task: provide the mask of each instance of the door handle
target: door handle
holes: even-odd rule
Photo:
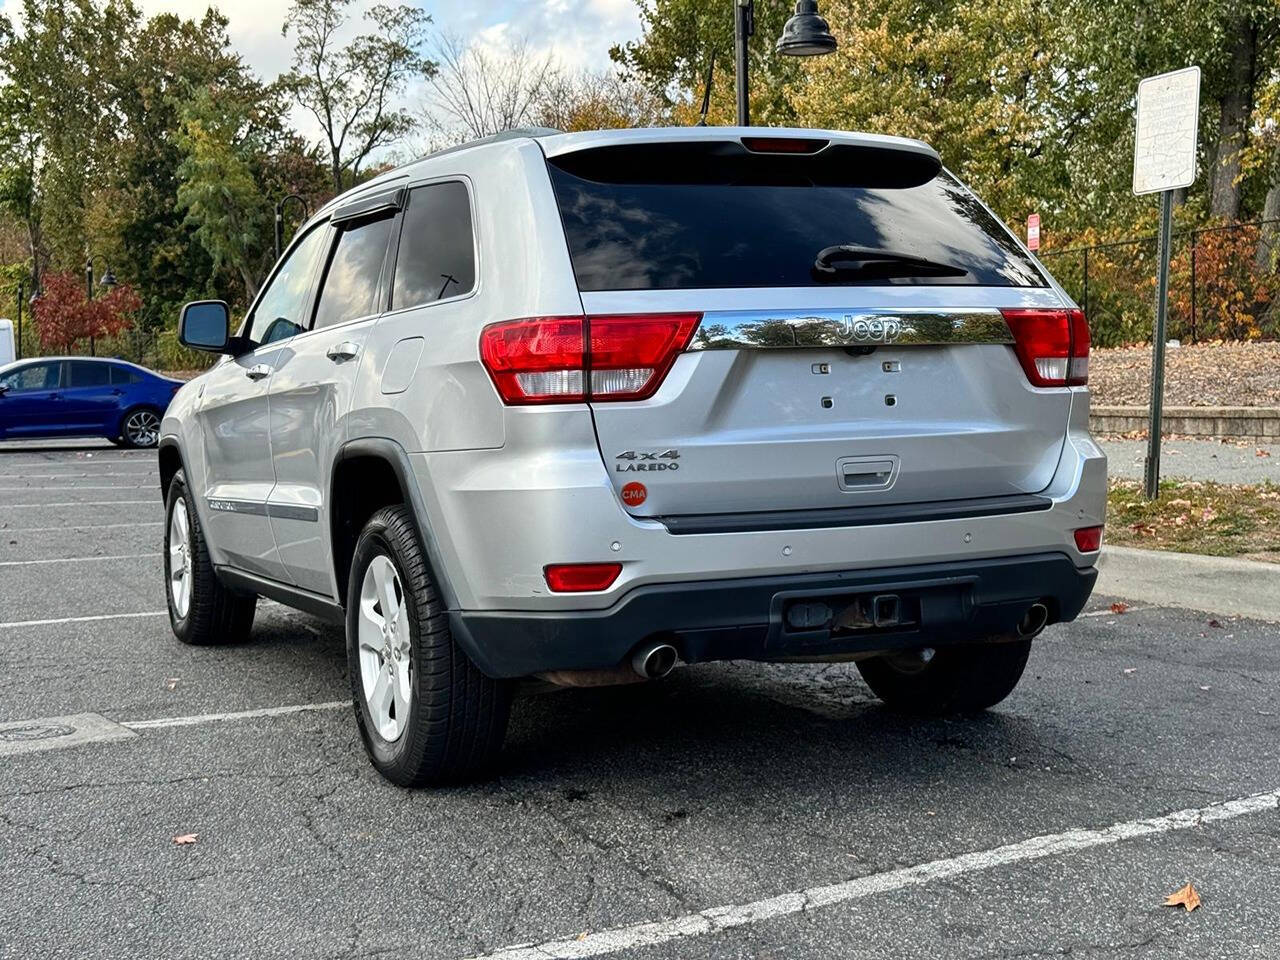
[[[246,370],[245,374],[250,380],[257,381],[264,379],[270,376],[272,372],[272,368],[268,365],[264,364],[258,364]]]
[[[348,341],[331,346],[326,353],[327,357],[336,363],[352,360],[359,354],[360,348],[358,344]]]

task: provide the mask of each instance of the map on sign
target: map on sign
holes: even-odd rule
[[[1190,186],[1195,181],[1199,115],[1200,67],[1191,67],[1141,80],[1138,89],[1133,192],[1138,195],[1168,191]]]

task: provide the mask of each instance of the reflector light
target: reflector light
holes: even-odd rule
[[[1015,339],[1015,351],[1031,385],[1042,387],[1056,387],[1087,384],[1090,331],[1084,313],[1080,309],[1036,308],[1018,308],[1001,311]]]
[[[1103,535],[1104,527],[1100,526],[1085,528],[1074,530],[1074,537],[1078,550],[1083,553],[1092,553],[1100,550]]]
[[[687,348],[702,314],[663,314],[539,318],[496,323],[485,328],[481,335],[480,356],[505,403],[526,404],[643,400],[656,392],[679,354]]]
[[[622,567],[621,563],[588,563],[586,564],[551,564],[544,567],[544,576],[551,591],[559,593],[576,592],[595,592],[605,590],[613,584],[621,573]]]

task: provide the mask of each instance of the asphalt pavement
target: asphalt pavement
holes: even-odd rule
[[[1124,614],[1099,595],[1077,623],[1053,627],[1037,642],[1024,682],[1004,704],[978,719],[911,720],[881,709],[851,666],[706,665],[681,669],[662,683],[521,697],[498,778],[452,790],[404,791],[383,781],[365,760],[351,713],[341,631],[273,604],[261,604],[252,642],[240,648],[190,649],[173,640],[165,615],[159,551],[163,520],[152,454],[46,445],[38,449],[0,445],[0,959],[36,958],[535,958],[603,956],[637,958],[1280,957],[1280,629],[1273,623],[1131,601]],[[1205,904],[1192,914],[1160,906],[1165,897],[1191,881]]]

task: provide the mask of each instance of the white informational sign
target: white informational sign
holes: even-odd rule
[[[1041,220],[1039,214],[1030,214],[1027,220],[1027,246],[1030,251],[1037,251],[1040,249],[1040,236]]]
[[[1143,79],[1138,87],[1133,191],[1137,195],[1164,192],[1191,186],[1196,178],[1196,165],[1201,71],[1198,66]]]

